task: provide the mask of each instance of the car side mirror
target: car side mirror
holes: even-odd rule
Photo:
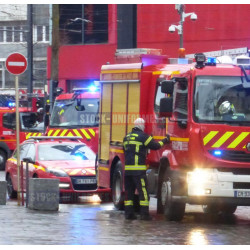
[[[161,98],[160,103],[160,107],[159,116],[162,117],[170,117],[172,116],[173,108],[173,97],[164,97],[166,98]]]
[[[33,159],[30,157],[26,157],[28,158],[23,158],[23,162],[30,163],[35,163]]]

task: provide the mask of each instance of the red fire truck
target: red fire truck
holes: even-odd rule
[[[101,94],[99,143],[98,178],[98,186],[112,189],[113,202],[116,208],[122,209],[124,201],[124,164],[123,139],[133,126],[133,121],[140,116],[146,120],[146,132],[153,135],[155,139],[162,139],[168,132],[172,142],[160,151],[151,151],[148,155],[148,167],[147,174],[149,182],[149,192],[157,198],[157,212],[165,214],[166,219],[179,221],[184,217],[186,203],[203,205],[204,212],[215,212],[234,213],[238,206],[250,205],[250,133],[249,129],[250,121],[250,80],[249,73],[250,59],[241,59],[241,65],[227,64],[217,64],[216,60],[207,58],[202,54],[196,54],[196,62],[183,58],[173,59],[169,58],[167,63],[163,61],[163,57],[159,55],[132,55],[127,51],[122,57],[122,64],[104,65],[101,70]]]
[[[49,125],[45,133],[49,136],[78,136],[82,137],[82,141],[88,145],[95,153],[97,153],[98,147],[98,137],[99,115],[99,99],[100,95],[98,87],[93,84],[86,88],[77,88],[73,89],[73,93],[68,93],[59,95],[56,99],[53,107]]]
[[[16,131],[15,133],[16,125],[16,115],[15,100],[12,95],[1,94],[0,97],[0,101],[1,105],[0,110],[0,125],[1,123],[0,130],[0,170],[3,170],[5,167],[5,163],[7,159],[16,147]],[[20,143],[27,139],[31,136],[40,136],[44,132],[43,113],[37,112],[37,106],[38,102],[37,98],[33,98],[32,103],[33,103],[31,108],[25,107],[26,103],[25,99],[24,101],[20,100],[20,106],[19,110],[20,114]]]

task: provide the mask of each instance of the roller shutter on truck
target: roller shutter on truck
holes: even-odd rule
[[[139,117],[140,99],[140,78],[141,66],[140,62],[135,64],[129,64],[130,69],[123,65],[106,65],[102,67],[101,83],[102,83],[101,111],[100,120],[101,118],[100,127],[100,146],[99,153],[100,151],[99,161],[106,162],[109,160],[110,144],[117,145],[122,145],[124,136],[132,129],[134,120]]]

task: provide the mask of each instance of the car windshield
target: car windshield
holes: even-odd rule
[[[71,126],[80,127],[91,127],[99,125],[98,112],[99,114],[99,99],[85,99],[75,98],[77,99],[61,100],[56,100],[52,113],[50,124],[51,127],[73,127]]]
[[[250,83],[243,84],[243,78],[239,77],[227,76],[198,76],[196,80],[195,86],[194,105],[194,117],[197,122],[212,122],[234,124],[236,123],[240,125],[250,125]]]
[[[59,143],[61,144],[49,144],[39,145],[38,148],[38,159],[41,161],[62,161],[81,160],[95,160],[96,156],[94,152],[87,146],[83,144],[63,144]]]

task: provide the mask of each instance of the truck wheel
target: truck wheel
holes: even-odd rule
[[[164,214],[166,219],[172,221],[181,221],[185,213],[185,205],[187,205],[183,202],[181,202],[173,201],[172,196],[172,182],[171,177],[169,172],[168,170],[164,177],[162,184],[161,193],[161,197],[162,203],[164,207]]]
[[[123,188],[123,183],[122,168],[122,164],[119,160],[116,164],[115,169],[113,174],[112,183],[112,198],[114,206],[119,210],[123,210],[124,208],[124,193],[122,192]]]
[[[17,191],[14,190],[11,178],[12,177],[8,174],[6,178],[7,184],[7,191],[9,198],[10,198],[12,199],[17,198]]]
[[[2,150],[0,150],[0,170],[4,170],[5,169],[5,165],[6,163],[7,157],[6,153]]]
[[[229,214],[227,215],[231,214],[234,214],[237,208],[237,207],[236,205],[224,204],[223,204],[220,209],[221,212],[225,214]]]

